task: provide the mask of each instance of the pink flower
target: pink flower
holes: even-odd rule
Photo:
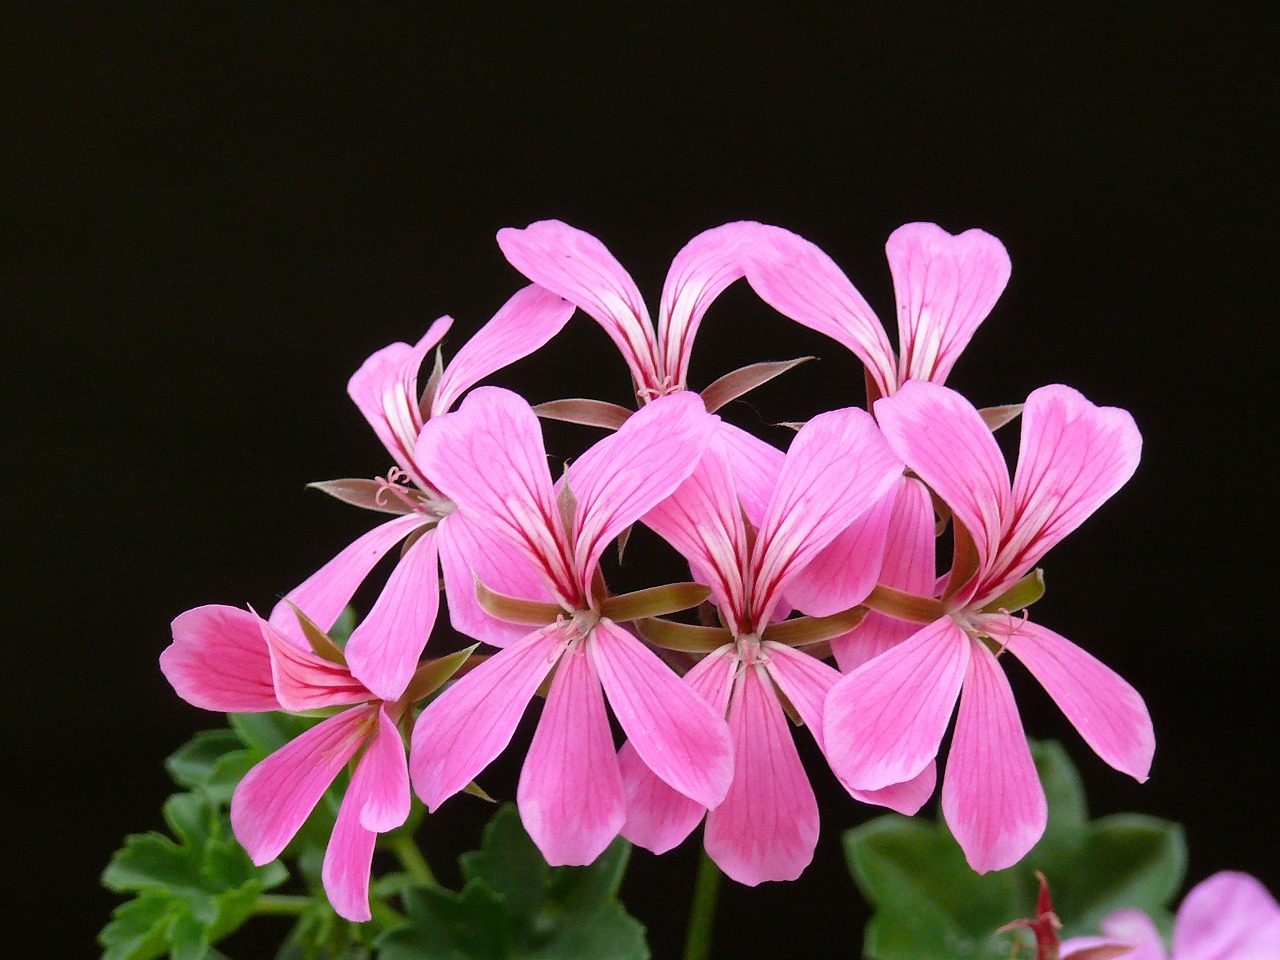
[[[674,490],[696,466],[717,423],[688,392],[655,400],[576,460],[565,476],[557,504],[536,415],[521,398],[505,390],[482,388],[473,392],[455,414],[425,424],[417,449],[417,461],[459,508],[457,514],[501,541],[500,562],[539,577],[542,591],[509,598],[517,608],[534,611],[539,627],[493,656],[425,707],[413,732],[411,769],[415,789],[432,810],[469,783],[506,747],[529,701],[554,669],[546,703],[520,777],[517,800],[526,829],[551,864],[584,864],[593,861],[619,832],[625,816],[621,777],[605,707],[605,698],[645,764],[674,789],[711,807],[723,799],[733,771],[727,725],[652,652],[604,613],[607,606],[599,580],[598,558],[610,541]]]
[[[959,697],[959,711],[941,799],[946,820],[976,871],[1004,868],[1020,859],[1044,831],[1046,805],[1009,685],[996,659],[1007,651],[1019,659],[1044,687],[1095,752],[1111,766],[1144,781],[1155,749],[1151,720],[1140,695],[1118,675],[1065,638],[1012,613],[1037,599],[1035,579],[1027,575],[1044,554],[1118,490],[1136,469],[1142,442],[1131,417],[1120,409],[1094,406],[1073,389],[1058,385],[1041,388],[1029,396],[1023,413],[1021,455],[1012,485],[998,447],[978,412],[953,390],[915,380],[876,404],[876,414],[891,448],[953,511],[956,546],[953,568],[940,585],[941,596],[899,597],[881,610],[926,624],[903,642],[853,670],[834,687],[825,706],[828,755],[835,773],[850,787],[868,791],[913,778],[933,760]]]
[[[234,833],[255,864],[267,864],[281,853],[346,764],[360,754],[325,854],[321,878],[330,901],[341,916],[354,921],[370,920],[368,896],[371,860],[377,836],[406,822],[411,800],[404,744],[397,726],[410,706],[405,700],[386,701],[378,697],[348,671],[336,646],[330,661],[282,634],[250,611],[212,604],[187,611],[173,621],[173,644],[161,655],[161,669],[181,697],[197,707],[226,712],[285,710],[299,712],[347,706],[258,763],[237,786],[230,806]]]
[[[717,806],[681,796],[651,773],[628,742],[620,754],[628,803],[624,836],[654,852],[663,852],[686,838],[706,812],[706,851],[727,875],[745,884],[796,878],[812,859],[820,825],[816,800],[795,748],[782,702],[789,702],[822,747],[821,705],[828,691],[840,676],[836,670],[787,644],[820,641],[822,635],[795,636],[796,620],[775,622],[784,592],[831,539],[879,502],[903,470],[866,412],[850,409],[822,414],[799,431],[787,455],[758,533],[747,528],[735,487],[730,448],[717,436],[692,477],[642,520],[685,555],[698,578],[711,586],[725,630],[710,635],[725,640],[686,675],[686,683],[728,720],[734,741],[734,778],[724,801]],[[931,773],[906,784],[859,797],[914,813],[934,788]],[[662,631],[681,630],[677,625],[660,624]]]
[[[1125,960],[1273,960],[1280,955],[1280,905],[1258,880],[1248,874],[1224,871],[1213,875],[1193,888],[1184,899],[1176,915],[1171,953],[1166,952],[1161,936],[1151,918],[1140,910],[1128,909],[1115,912],[1102,921],[1103,938],[1091,937],[1074,938],[1063,943],[1063,956],[1069,958],[1079,951],[1102,944],[1120,942],[1135,947]]]
[[[419,367],[452,326],[450,317],[439,318],[415,346],[397,342],[373,354],[351,378],[347,391],[397,464],[384,480],[335,480],[315,485],[347,502],[397,516],[357,539],[283,599],[268,619],[278,631],[301,640],[290,603],[306,611],[323,630],[329,628],[374,566],[399,542],[408,544],[376,603],[353,632],[345,650],[353,674],[383,699],[392,699],[409,681],[436,620],[439,603],[437,555],[443,568],[452,621],[457,629],[482,633],[491,644],[510,641],[513,631],[482,614],[475,603],[471,568],[461,559],[464,553],[488,555],[471,547],[480,534],[452,516],[454,506],[414,462],[413,449],[424,421],[445,414],[475,382],[537,349],[562,328],[573,311],[572,305],[533,285],[515,294],[442,370],[437,370],[421,397],[418,388]],[[505,582],[501,571],[484,568],[495,585],[513,589],[526,584]]]

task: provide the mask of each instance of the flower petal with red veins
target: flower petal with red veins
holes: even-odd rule
[[[732,748],[726,722],[661,660],[632,635],[607,619],[600,619],[586,645],[614,713],[637,753],[656,775],[673,788],[706,807],[714,807],[723,799],[733,774]]]
[[[375,698],[373,694],[343,666],[321,658],[308,648],[301,648],[285,638],[267,622],[259,619],[261,635],[270,653],[273,681],[277,697],[282,708],[289,711],[300,712],[365,702]]]
[[[816,799],[798,755],[785,714],[763,666],[747,667],[737,681],[729,709],[729,722],[733,735],[735,762],[733,782],[723,803],[708,812],[705,834],[706,852],[727,876],[750,887],[763,881],[794,880],[812,860],[819,832],[819,817]]]
[[[817,553],[807,567],[789,581],[785,591],[787,601],[807,615],[818,617],[829,616],[848,609],[866,599],[878,582],[895,499],[894,491],[890,491],[868,511],[857,518]]]
[[[908,781],[917,776],[936,756],[962,686],[971,655],[969,639],[948,616],[920,629],[910,638],[844,677],[832,689],[825,704],[823,729],[827,756],[834,772],[848,790],[873,790]]]
[[[517,792],[517,804],[525,829],[550,865],[584,865],[592,863],[616,837],[625,820],[624,796],[616,753],[599,679],[589,656],[579,646],[560,658],[540,720],[522,769]]]
[[[1225,871],[1212,875],[1189,892],[1177,912],[1173,938],[1174,956],[1179,960],[1274,960],[1280,940],[1280,905],[1258,880],[1244,873]]]
[[[327,897],[335,912],[345,919],[355,922],[364,922],[370,920],[369,890],[372,861],[378,834],[359,823],[360,798],[356,790],[356,780],[354,776],[352,782],[340,807],[333,831],[326,849],[322,869],[322,882]],[[357,767],[357,776],[364,765],[363,761]]]
[[[931,760],[921,772],[908,781],[873,790],[859,790],[849,789],[850,795],[861,802],[885,807],[901,814],[909,816],[915,815],[931,797],[935,789],[937,780],[937,763]]]
[[[842,678],[840,673],[829,665],[806,653],[780,644],[767,641],[760,646],[767,659],[766,668],[772,680],[791,703],[821,749],[826,750],[822,726],[825,700],[831,689]]]
[[[411,797],[406,748],[396,723],[391,720],[384,706],[379,709],[378,728],[360,760],[360,768],[366,768],[363,774],[357,769],[357,776],[362,777],[361,790],[362,803],[359,813],[360,824],[367,829],[379,832],[387,832],[404,824],[410,811]]]
[[[972,648],[942,789],[942,812],[970,866],[979,873],[1002,869],[1017,863],[1042,836],[1047,820],[1047,803],[1008,681],[995,656],[981,642],[968,640]]]
[[[160,656],[160,670],[181,698],[197,707],[222,712],[260,712],[280,709],[272,680],[270,656],[256,616],[247,610],[223,605],[206,605],[183,612],[172,623],[173,642]]]
[[[442,802],[468,785],[508,744],[531,698],[556,662],[565,638],[561,630],[548,628],[535,631],[496,654],[450,685],[419,714],[411,740],[410,770],[414,789],[433,813]]]
[[[727,458],[734,477],[736,491],[747,519],[757,530],[762,525],[765,512],[772,497],[785,459],[785,453],[751,434],[725,421],[720,421],[716,434],[725,445]]]

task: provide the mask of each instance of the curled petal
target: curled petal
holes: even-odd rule
[[[919,774],[907,781],[874,790],[848,790],[851,796],[862,802],[885,807],[907,816],[915,815],[932,796],[937,783],[937,763],[931,760]]]
[[[206,605],[184,612],[172,622],[173,643],[160,655],[160,669],[180,697],[196,707],[222,712],[256,712],[280,709],[272,680],[270,656],[255,614],[247,610],[221,605]]]
[[[279,702],[286,711],[302,712],[335,706],[355,704],[373,699],[371,692],[342,665],[322,658],[311,650],[302,648],[286,639],[266,621],[259,620],[261,635],[270,653],[273,681]]]

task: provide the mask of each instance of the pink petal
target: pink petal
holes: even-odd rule
[[[627,818],[621,834],[633,843],[659,855],[673,848],[690,834],[706,812],[706,807],[676,791],[656,776],[638,755],[631,743],[627,741],[619,752],[619,762],[626,799]],[[727,710],[734,672],[738,662],[729,645],[709,654],[685,675],[684,683],[710,706],[717,716],[724,717]]]
[[[661,388],[661,366],[651,320],[634,281],[602,243],[593,236],[557,220],[534,222],[523,230],[506,228],[498,232],[497,240],[505,256],[514,267],[535,283],[570,301],[597,321],[619,348],[630,369],[636,387]]]
[[[751,434],[722,420],[717,429],[717,435],[725,445],[738,497],[748,521],[757,529],[761,526],[768,504],[772,497],[785,459],[783,452]]]
[[[890,395],[896,382],[894,356],[883,328],[868,304],[830,257],[809,241],[781,228],[761,225],[749,243],[742,246],[746,277],[757,294],[774,309],[796,321],[836,340],[854,353],[865,364],[881,395]]]
[[[515,393],[494,387],[481,387],[471,392],[456,412],[427,422],[422,431],[416,453],[421,468],[431,476],[444,494],[468,514],[468,519],[508,538],[516,554],[536,569],[540,569],[556,589],[572,594],[577,590],[569,562],[567,540],[553,494],[540,425],[529,405]]]
[[[497,620],[481,608],[476,596],[476,581],[503,595],[533,600],[552,601],[553,595],[541,571],[519,557],[507,538],[473,521],[463,511],[456,511],[441,520],[435,531],[451,625],[456,631],[493,646],[504,647],[526,636],[530,629],[526,626]]]
[[[442,317],[433,323],[424,336],[414,346],[404,343],[392,344],[369,357],[348,382],[348,393],[397,464],[404,469],[421,489],[431,489],[414,464],[413,453],[422,419],[417,381],[419,370],[427,354],[439,344],[452,325],[451,317]]]
[[[1280,941],[1280,905],[1259,881],[1248,874],[1225,871],[1212,875],[1190,891],[1178,910],[1173,937],[1174,955],[1178,960],[1274,960]]]
[[[817,553],[807,567],[791,579],[786,588],[787,600],[807,615],[820,617],[832,615],[857,605],[869,595],[879,579],[890,521],[896,498],[894,491],[890,490],[870,510],[858,517]]]
[[[1020,860],[1042,836],[1047,820],[1047,804],[1008,682],[994,655],[979,641],[967,641],[972,649],[942,790],[942,814],[973,869],[980,873],[1007,868]]]
[[[972,536],[979,558],[980,573],[986,571],[999,546],[1005,520],[1009,515],[1010,482],[1005,462],[991,432],[973,406],[959,394],[947,388],[922,381],[909,381],[893,396],[875,402],[876,417],[890,446],[952,510],[955,517]]]
[[[738,632],[745,609],[743,570],[747,554],[746,536],[742,512],[728,465],[725,444],[718,431],[694,471],[677,489],[642,518],[643,522],[666,540],[690,562],[696,579],[710,587],[730,630]]]
[[[766,668],[772,680],[792,704],[819,746],[825,753],[825,739],[823,735],[823,707],[830,690],[842,677],[838,671],[807,653],[776,643],[766,641],[761,646],[763,655],[767,657]]]
[[[1001,578],[982,589],[985,596],[996,596],[1028,571],[1054,545],[1085,521],[1133,475],[1141,455],[1141,437],[1131,415],[1119,408],[1095,406],[1076,391],[1060,384],[1039,388],[1028,397],[1023,411],[1020,455],[1014,481],[1010,527],[997,562]]]
[[[1166,960],[1167,956],[1159,930],[1149,916],[1134,907],[1113,912],[1101,922],[1101,927],[1107,938],[1074,938],[1061,944],[1064,960],[1070,960],[1070,952],[1102,943],[1120,942],[1136,947],[1131,953],[1125,955],[1123,960]]]
[[[378,727],[361,759],[352,783],[353,791],[359,784],[361,801],[359,820],[364,828],[378,832],[387,832],[404,824],[410,812],[411,796],[406,749],[400,731],[383,704],[379,711]]]
[[[723,799],[733,774],[733,759],[729,733],[723,718],[685,684],[659,658],[635,638],[607,619],[600,619],[586,645],[614,713],[638,755],[657,776],[673,788],[706,807],[714,807]]]
[[[439,606],[438,571],[436,529],[424,532],[399,561],[375,604],[353,632],[345,648],[345,654],[352,674],[383,700],[394,701],[404,692],[434,627]]]
[[[1114,768],[1144,782],[1148,777],[1155,747],[1153,723],[1141,695],[1116,673],[1069,640],[1038,624],[1015,617],[988,616],[982,619],[983,626],[1028,668],[1098,756]]]
[[[915,815],[931,797],[936,786],[937,776],[937,768],[936,761],[931,760],[921,772],[908,781],[873,790],[859,790],[849,789],[850,795],[861,802],[885,807],[908,816]]]
[[[465,391],[487,376],[532,353],[544,345],[562,329],[574,311],[574,305],[536,285],[531,285],[514,294],[485,325],[461,348],[444,369],[431,404],[431,416],[440,416],[452,409]]]
[[[365,742],[367,724],[376,714],[374,707],[359,707],[345,711],[318,724],[257,764],[242,780],[235,790],[230,807],[231,822],[236,837],[256,864],[261,866],[276,858],[296,833],[342,768]]]
[[[493,656],[449,686],[420,713],[411,738],[410,770],[414,789],[433,812],[442,802],[468,785],[508,744],[531,698],[556,662],[565,638],[560,630],[539,629]]]
[[[796,750],[784,711],[763,667],[746,667],[735,687],[728,718],[733,735],[735,762],[733,782],[723,803],[708,812],[705,834],[706,852],[728,877],[751,887],[767,880],[793,880],[811,863],[819,832],[819,816],[816,800]]]
[[[718,418],[707,414],[699,396],[686,391],[648,402],[614,433],[606,436],[571,464],[567,472],[569,486],[576,499],[575,522],[575,561],[578,574],[587,583],[603,550],[622,530],[636,521],[677,489],[696,467],[717,427]]]
[[[580,646],[561,657],[541,717],[520,776],[517,798],[522,824],[551,865],[585,865],[594,861],[617,835],[625,820],[622,782],[599,679],[589,657]]]
[[[828,759],[834,772],[848,790],[873,790],[908,781],[917,776],[936,755],[950,719],[970,658],[970,640],[950,618],[943,618],[918,630],[912,637],[844,677],[832,689],[825,704],[823,728]]]
[[[222,712],[256,712],[280,709],[272,682],[270,657],[255,615],[246,610],[222,605],[206,605],[183,612],[172,623],[173,642],[160,656],[160,669],[181,698],[200,708]]]
[[[273,609],[268,619],[272,626],[286,637],[299,643],[306,643],[291,603],[301,610],[323,630],[329,630],[361,584],[383,556],[424,522],[424,518],[417,513],[399,516],[368,531],[285,596]]]
[[[981,230],[971,229],[954,236],[932,223],[910,223],[895,230],[887,242],[886,251],[893,277],[898,309],[902,380],[913,379],[943,383],[958,357],[1005,288],[1011,272],[1009,256],[1000,241]]]
[[[267,622],[258,619],[261,635],[269,651],[276,695],[282,708],[289,711],[302,712],[336,706],[360,703],[373,699],[371,692],[344,667],[321,658],[309,649],[301,647],[285,638]]]
[[[658,334],[663,371],[673,387],[685,388],[687,381],[688,367],[693,341],[705,312],[723,290],[744,275],[736,250],[758,225],[750,222],[733,222],[707,230],[694,237],[674,258],[665,282],[659,309]]]
[[[825,413],[809,421],[798,433],[789,450],[758,536],[751,569],[753,584],[752,606],[756,624],[764,623],[789,582],[809,564],[828,543],[881,500],[901,475],[902,465],[884,441],[872,418],[864,411],[848,408]]]

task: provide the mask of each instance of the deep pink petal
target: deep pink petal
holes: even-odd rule
[[[726,875],[751,887],[767,880],[794,880],[812,860],[819,832],[819,814],[813,791],[799,758],[784,711],[763,667],[746,667],[735,686],[729,713],[735,760],[733,782],[723,803],[708,812],[705,834],[706,852]]]
[[[255,712],[281,709],[272,682],[270,657],[256,616],[247,610],[221,605],[206,605],[183,612],[172,623],[173,642],[160,656],[160,669],[181,698],[200,708],[222,712]]]
[[[1069,640],[1038,624],[1017,617],[989,616],[982,619],[983,626],[1028,668],[1098,756],[1114,768],[1144,782],[1148,777],[1155,747],[1152,720],[1141,695],[1115,672]]]
[[[413,788],[433,812],[445,800],[469,784],[508,744],[531,698],[557,661],[564,638],[560,630],[540,629],[501,651],[449,686],[420,713],[412,734],[410,766]]]
[[[481,387],[471,392],[456,412],[427,422],[422,431],[416,451],[419,464],[448,498],[468,514],[469,519],[506,537],[527,563],[540,570],[559,591],[574,592],[567,540],[552,490],[540,425],[529,404],[513,392],[493,387]]]
[[[729,732],[723,719],[651,651],[618,625],[602,618],[586,644],[616,718],[641,759],[667,784],[706,807],[714,807],[722,800],[732,778],[733,760]]]
[[[329,630],[363,581],[382,558],[411,532],[423,523],[423,517],[415,513],[396,517],[365,533],[298,586],[286,594],[284,599],[273,608],[268,622],[286,637],[299,643],[305,643],[292,603],[323,630]]]
[[[1280,947],[1280,905],[1259,881],[1247,873],[1224,871],[1213,875],[1193,888],[1187,895],[1177,913],[1173,939],[1174,957],[1178,960],[1274,960]]]
[[[767,303],[786,316],[834,339],[852,351],[866,366],[882,395],[890,395],[896,383],[894,356],[883,327],[868,304],[830,257],[809,241],[781,228],[761,225],[750,241],[742,246],[746,277],[757,294]]]
[[[831,688],[842,678],[839,672],[827,664],[808,654],[777,643],[765,642],[761,646],[770,678],[789,700],[819,746],[825,753],[825,740],[823,734],[823,707]]]
[[[937,764],[932,759],[921,772],[908,781],[873,790],[861,790],[849,789],[850,795],[862,802],[886,807],[904,815],[911,816],[917,813],[933,794],[937,780]]]
[[[913,379],[943,383],[958,357],[1006,287],[1010,274],[1010,261],[1004,246],[995,237],[975,228],[954,236],[932,223],[911,223],[896,229],[885,244],[897,299],[902,381]]]
[[[810,616],[827,616],[849,609],[866,599],[878,582],[891,518],[896,497],[892,488],[886,495],[839,533],[817,553],[807,567],[792,577],[785,590],[787,600],[797,609]]]
[[[1088,518],[1134,474],[1141,455],[1141,437],[1130,413],[1114,407],[1097,407],[1073,389],[1059,384],[1040,388],[1029,395],[1023,410],[1020,454],[1013,485],[1011,521],[996,564],[999,578],[982,588],[985,595],[994,597],[1031,569],[1046,552]]]
[[[674,258],[664,284],[658,318],[658,338],[663,371],[672,387],[686,387],[688,367],[693,341],[705,312],[723,290],[744,275],[737,249],[758,225],[753,223],[733,222],[707,230],[694,237]]]
[[[269,651],[274,685],[277,697],[282,708],[289,711],[302,712],[336,706],[360,703],[374,699],[373,694],[343,666],[323,659],[307,648],[301,647],[285,638],[266,621],[258,620],[262,638]]]
[[[378,727],[362,756],[352,783],[352,791],[358,786],[361,803],[359,814],[360,823],[364,828],[378,832],[387,832],[404,824],[410,811],[411,797],[406,748],[397,725],[392,721],[384,705],[379,710]]]
[[[376,715],[375,707],[357,707],[343,712],[320,723],[261,761],[245,776],[235,790],[230,807],[231,822],[236,837],[257,865],[263,865],[276,858],[296,833],[336,776],[366,740],[370,722]]]
[[[562,329],[574,311],[574,305],[538,285],[530,285],[514,294],[485,325],[461,348],[444,368],[431,405],[431,416],[440,416],[452,409],[464,392],[487,376],[532,353],[544,345]]]
[[[707,413],[698,395],[685,391],[648,402],[614,433],[606,436],[571,464],[567,472],[568,483],[577,503],[575,514],[575,559],[578,575],[588,582],[603,550],[619,533],[673,493],[696,467],[717,427],[718,419]]]
[[[661,379],[658,349],[649,315],[634,281],[603,244],[593,236],[557,220],[534,222],[524,229],[504,228],[497,233],[498,244],[509,262],[529,279],[576,305],[598,322],[618,347],[631,370],[637,388],[659,388]]]
[[[395,343],[372,354],[349,380],[348,393],[395,461],[424,490],[430,489],[414,463],[414,449],[422,421],[417,380],[420,367],[431,350],[438,345],[453,324],[451,318],[443,317],[434,322],[417,344]]]
[[[764,623],[790,581],[807,566],[832,539],[878,503],[889,492],[902,470],[902,463],[887,446],[870,415],[859,409],[848,408],[824,413],[809,421],[798,433],[789,450],[758,535],[752,563],[753,614],[757,624]]]
[[[322,869],[322,881],[327,898],[337,914],[350,921],[361,922],[370,920],[369,889],[373,853],[376,847],[377,833],[363,826],[359,817],[361,798],[357,790],[356,778],[365,764],[363,758],[343,800],[324,857]]]
[[[726,452],[735,481],[735,487],[744,513],[751,524],[757,529],[761,526],[785,459],[784,452],[749,433],[725,421],[721,421],[717,429],[717,435],[726,448]]]
[[[832,689],[825,704],[823,728],[828,759],[834,772],[848,790],[873,790],[907,781],[917,776],[936,755],[950,719],[970,658],[970,640],[950,618],[943,618],[918,630],[912,637],[844,677]]]
[[[655,775],[628,741],[618,753],[626,799],[627,819],[621,834],[633,843],[659,855],[673,848],[690,834],[706,812],[706,807],[674,790]],[[684,677],[684,683],[711,707],[716,716],[726,716],[734,672],[738,663],[731,646],[726,645],[698,662]]]
[[[588,655],[580,645],[560,658],[546,702],[520,776],[517,798],[522,824],[551,865],[584,865],[593,862],[618,834],[626,818],[621,776],[599,678]]]
[[[922,381],[908,381],[894,396],[876,401],[875,414],[891,447],[952,510],[955,518],[971,533],[979,557],[980,573],[988,570],[1000,543],[1005,520],[1009,516],[1010,484],[1007,467],[991,432],[973,406],[959,394],[947,388]]]
[[[400,560],[374,605],[352,633],[344,651],[352,674],[383,700],[393,701],[400,697],[417,667],[419,659],[435,625],[439,607],[438,570],[436,529],[430,529],[420,536]]]
[[[970,640],[971,652],[942,790],[943,815],[972,868],[979,873],[1003,869],[1019,861],[1042,836],[1047,820],[1047,803],[1008,682],[994,655],[982,643]]]

